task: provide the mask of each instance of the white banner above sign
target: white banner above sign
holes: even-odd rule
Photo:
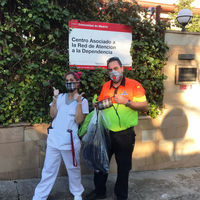
[[[96,67],[102,67],[106,68],[106,62],[108,58],[116,56],[119,57],[122,62],[123,66],[129,67],[132,66],[132,58],[130,54],[130,51],[132,39],[132,27],[126,25],[109,23],[99,22],[88,22],[75,20],[71,20],[69,23],[69,27],[71,30],[69,34],[69,57],[70,67],[75,66],[84,69],[93,69]]]

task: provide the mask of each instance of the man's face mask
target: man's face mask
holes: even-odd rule
[[[66,83],[65,85],[68,92],[71,93],[77,89],[76,87],[76,83],[74,82],[68,82],[70,83]]]
[[[110,74],[110,78],[113,82],[118,83],[120,80],[122,76],[122,73],[118,72],[119,71],[112,70],[112,72],[110,72],[109,76]]]

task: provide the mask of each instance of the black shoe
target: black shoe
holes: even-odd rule
[[[106,194],[97,194],[94,189],[91,193],[84,195],[86,196],[82,199],[85,200],[92,200],[105,199],[106,198]]]

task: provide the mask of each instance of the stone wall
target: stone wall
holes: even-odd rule
[[[24,124],[18,124],[18,125],[7,127],[9,128],[0,128],[0,164],[0,179],[5,179],[10,180],[8,179],[26,178],[33,177],[37,176],[38,172],[39,163],[40,163],[39,155],[40,151],[39,144],[37,140],[27,140],[26,142],[25,129],[26,125]]]
[[[200,98],[199,75],[197,83],[193,84],[181,84],[179,85],[175,84],[175,73],[177,65],[186,67],[188,66],[197,67],[198,72],[199,74],[200,60],[200,33],[192,33],[176,31],[168,31],[165,35],[165,40],[169,47],[168,58],[167,64],[164,68],[164,72],[168,77],[166,81],[165,80],[164,107],[163,114],[155,120],[147,118],[140,119],[139,124],[136,128],[137,136],[136,148],[133,154],[133,165],[135,170],[149,170],[171,168],[191,167],[200,165],[200,142],[199,129],[198,125],[200,121]],[[194,60],[178,60],[178,54],[194,54]]]
[[[44,161],[45,155],[46,146],[47,130],[48,124],[37,124],[32,126],[26,123],[20,123],[18,124],[14,124],[6,128],[0,127],[0,170],[0,180],[5,180],[22,179],[40,177]],[[84,174],[93,173],[85,165],[82,158],[81,160],[82,172]],[[61,164],[59,175],[67,175],[63,162]]]

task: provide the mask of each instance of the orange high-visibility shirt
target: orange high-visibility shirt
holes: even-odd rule
[[[114,131],[120,131],[137,125],[138,123],[138,112],[128,107],[127,107],[123,104],[117,104],[114,100],[114,98],[112,98],[113,106],[109,108],[103,110],[103,112],[105,119],[105,125],[109,130]],[[116,94],[120,94],[129,99],[132,101],[139,102],[145,102],[146,100],[145,91],[141,84],[135,80],[127,78],[123,78],[121,85],[116,89],[112,86],[111,81],[109,81],[104,84],[99,97],[99,101],[103,100],[107,98],[113,97],[116,91]]]

